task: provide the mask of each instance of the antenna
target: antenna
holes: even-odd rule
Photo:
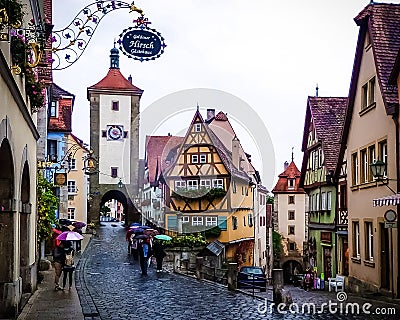
[[[316,85],[316,97],[318,97],[318,89],[319,91],[318,82]]]
[[[294,147],[292,147],[292,163],[294,160],[294,151],[293,153]]]

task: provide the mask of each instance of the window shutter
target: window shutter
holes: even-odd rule
[[[227,218],[224,216],[218,216],[218,225],[221,230],[227,230]]]
[[[168,229],[174,229],[174,231],[177,227],[177,216],[168,216]]]

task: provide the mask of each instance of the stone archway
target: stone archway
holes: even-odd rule
[[[30,206],[30,177],[29,166],[26,160],[23,167],[21,183],[21,200],[22,206],[21,210],[19,214],[20,222],[20,232],[19,236],[20,250],[20,273],[22,280],[22,287],[23,293],[31,292],[32,288],[30,279],[29,256],[29,252],[30,234],[29,230]]]
[[[100,204],[100,208],[102,208],[102,206],[110,200],[116,199],[120,204],[121,203],[123,207],[123,212],[126,214],[128,210],[128,200],[123,192],[122,192],[118,190],[110,190],[105,193],[101,199]]]
[[[5,138],[1,141],[0,152],[0,232],[0,306],[5,305],[4,300],[8,298],[2,294],[6,289],[7,284],[13,282],[14,256],[14,231],[13,212],[15,205],[14,200],[14,193],[15,189],[14,184],[14,166],[12,153],[9,141]],[[0,314],[2,313],[1,306],[0,308]]]
[[[295,259],[291,259],[286,261],[282,264],[282,265],[284,281],[285,284],[292,284],[293,280],[293,275],[298,274],[302,274],[303,272],[302,260],[299,261]]]

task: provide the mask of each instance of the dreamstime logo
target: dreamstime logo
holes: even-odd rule
[[[267,298],[263,303],[258,304],[258,313],[263,314],[269,313],[271,314],[275,311],[281,314],[323,314],[323,313],[352,315],[357,314],[395,315],[397,309],[388,307],[380,308],[371,308],[374,306],[370,303],[345,302],[349,298],[345,292],[338,292],[336,297],[337,301],[330,300],[319,305],[307,302],[301,304],[297,303],[293,303],[288,306],[284,303],[277,304],[273,303],[268,304]]]
[[[198,154],[196,172],[188,173],[200,180],[199,184],[189,185],[189,182],[179,183],[185,180],[179,177],[186,176],[181,172],[171,172],[171,167],[176,160],[186,132],[198,108],[204,120],[207,120],[207,109],[215,109],[215,116],[221,110],[233,125],[234,131],[226,122],[220,126],[210,124],[206,126],[206,131],[211,131],[212,139],[210,144],[207,139],[197,142],[199,146],[209,144],[211,148],[219,154],[224,164],[232,165],[233,161],[225,158],[232,157],[232,140],[236,133],[244,150],[252,154],[252,160],[247,160],[248,154],[244,153],[240,156],[239,164],[240,170],[236,170],[237,175],[247,177],[242,173],[246,171],[248,176],[254,175],[253,164],[260,173],[263,185],[272,185],[275,173],[275,156],[271,138],[263,121],[251,107],[241,99],[231,94],[215,89],[198,88],[179,91],[168,95],[154,102],[140,113],[140,141],[148,141],[147,136],[170,136],[171,138],[160,139],[158,143],[163,144],[163,148],[157,159],[146,159],[155,162],[151,164],[157,167],[157,174],[170,172],[170,177],[164,177],[171,190],[167,202],[161,203],[161,193],[157,202],[151,203],[143,202],[147,205],[138,209],[143,213],[150,210],[150,206],[157,208],[154,212],[161,217],[152,217],[153,222],[162,224],[164,213],[163,208],[172,210],[171,213],[181,212],[183,215],[190,205],[190,199],[202,198],[206,202],[205,209],[198,212],[199,216],[211,209],[215,212],[214,201],[222,202],[233,182],[221,182],[221,175],[214,169],[214,175],[200,168],[203,161]],[[246,193],[239,189],[236,194],[238,198],[242,196],[238,201],[237,206],[244,206]],[[141,144],[140,155],[144,154],[145,145]],[[203,229],[212,228],[213,225],[207,227],[204,217]],[[180,207],[176,206],[179,199],[182,203]],[[130,198],[135,198],[134,194],[129,194]],[[155,177],[148,177],[152,182]],[[216,146],[215,141],[220,141]],[[193,140],[192,145],[197,143]],[[203,176],[205,181],[201,181]],[[149,187],[149,191],[154,189]],[[230,170],[234,168],[226,168]]]

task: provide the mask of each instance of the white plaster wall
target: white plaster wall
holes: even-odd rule
[[[100,119],[99,138],[99,168],[100,172],[99,177],[99,184],[117,184],[120,177],[125,185],[130,183],[130,148],[131,112],[131,97],[118,95],[100,95],[99,112]],[[107,125],[123,125],[124,131],[128,131],[128,137],[120,141],[109,141],[101,135],[102,130],[106,130]],[[118,178],[111,178],[111,167],[118,167]],[[111,109],[112,101],[119,101],[119,111],[114,111]]]
[[[284,238],[288,238],[292,241],[296,242],[296,247],[301,254],[303,254],[303,241],[306,241],[306,234],[305,227],[306,219],[305,212],[306,206],[305,202],[306,196],[305,194],[292,194],[286,193],[284,194],[279,194],[275,197],[278,199],[278,231]],[[288,225],[295,225],[295,235],[288,235]],[[295,220],[288,220],[288,211],[295,211]],[[288,197],[290,196],[295,196],[295,204],[289,204]]]
[[[14,198],[17,204],[17,212],[20,208],[21,188],[21,182],[23,165],[22,164],[24,157],[24,149],[27,145],[27,159],[29,167],[30,179],[30,196],[29,201],[32,205],[32,211],[30,215],[29,231],[30,235],[29,244],[29,254],[28,265],[35,263],[36,227],[36,141],[22,114],[15,102],[4,80],[0,76],[0,123],[7,117],[10,130],[9,133],[7,129],[7,137],[10,143],[13,160],[14,170]],[[20,231],[19,220],[19,212],[13,216],[14,240],[14,262],[13,279],[16,280],[19,275],[19,259],[20,255],[19,236]],[[0,135],[0,144],[6,134],[1,130]],[[15,76],[17,83],[21,81],[20,76]]]

